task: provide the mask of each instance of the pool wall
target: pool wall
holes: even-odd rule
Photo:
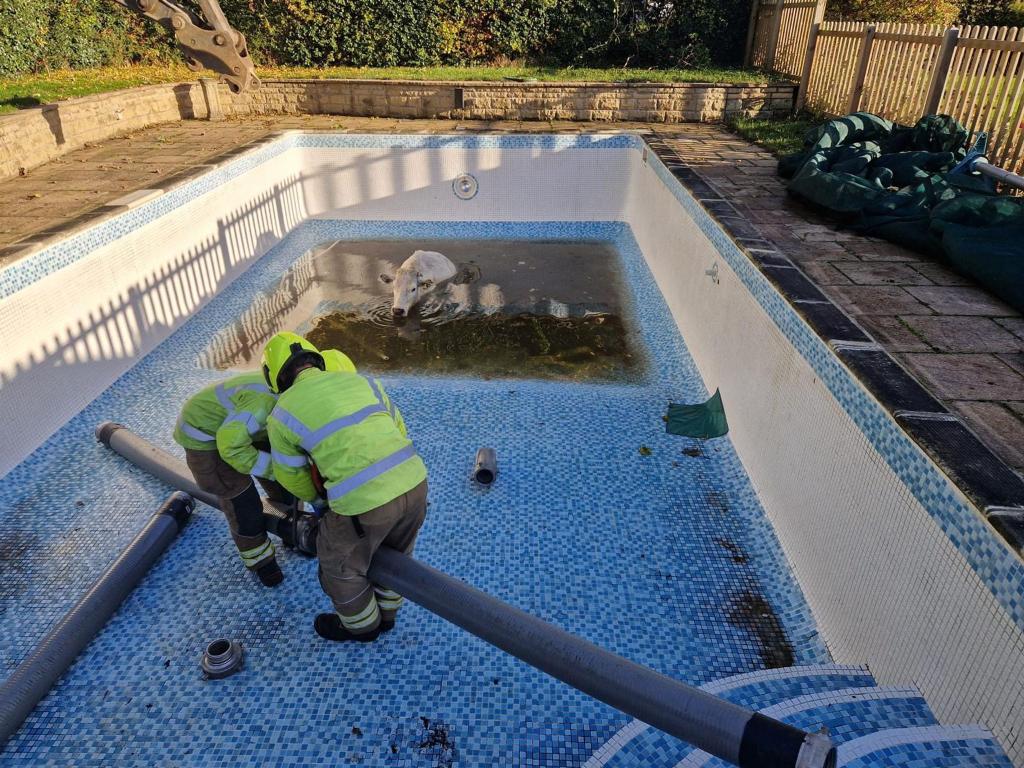
[[[294,133],[246,153],[206,175],[0,271],[1,416],[14,438],[0,447],[0,473],[6,473],[303,220],[314,218],[456,221],[624,221],[629,224],[710,390],[721,389],[731,427],[731,436],[837,661],[869,664],[882,683],[917,683],[944,722],[985,722],[1019,764],[1024,758],[1024,563],[988,526],[981,514],[904,432],[639,138],[623,135],[555,136],[367,136]],[[454,197],[451,180],[465,171],[478,178],[480,192],[468,202]]]

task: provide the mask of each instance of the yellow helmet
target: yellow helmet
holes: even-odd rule
[[[289,332],[280,332],[270,339],[264,349],[261,362],[264,377],[271,391],[276,394],[284,391],[290,387],[295,377],[295,370],[299,364],[308,363],[321,370],[325,368],[324,358],[313,344],[297,334]]]
[[[325,364],[325,371],[332,372],[357,373],[356,367],[352,360],[340,350],[331,349],[321,351]]]

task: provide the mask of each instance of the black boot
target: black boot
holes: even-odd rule
[[[274,587],[280,584],[284,579],[284,575],[277,563],[276,558],[272,558],[256,568],[256,574],[262,584],[267,587]]]
[[[335,613],[322,613],[317,616],[314,623],[314,629],[319,636],[325,639],[335,641],[346,641],[369,642],[375,641],[383,629],[380,625],[371,632],[360,634],[354,634],[348,631],[342,624],[339,616]]]

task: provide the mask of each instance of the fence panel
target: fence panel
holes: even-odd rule
[[[755,27],[755,31],[749,58],[750,66],[759,69],[765,69],[770,62],[769,47],[772,25],[775,13],[776,2],[759,2]]]
[[[862,41],[867,25],[859,22],[823,22],[820,27],[806,95],[806,103],[811,110],[831,115],[845,114],[850,101]]]
[[[989,134],[989,158],[993,163],[1018,173],[1024,170],[1024,28],[969,26],[961,29],[946,73],[936,72],[946,30],[938,25],[906,24],[876,24],[858,108],[904,124],[913,124],[926,112],[931,85],[942,86],[937,112],[954,116],[972,132],[985,131]],[[857,82],[857,67],[868,24],[855,22],[825,22],[820,25],[805,90],[808,109],[835,117],[847,113]]]
[[[760,3],[757,11],[749,61],[752,67],[764,69],[770,69],[780,74],[796,78],[802,73],[808,35],[814,22],[820,21],[824,8],[824,3],[817,0],[773,0]]]
[[[811,26],[818,20],[819,4],[816,0],[805,0],[796,2],[784,2],[779,35],[777,41],[774,68],[776,72],[793,77],[799,77],[802,72],[807,46],[807,39]]]
[[[962,28],[939,105],[939,112],[954,116],[972,131],[986,131],[989,135],[989,159],[994,163],[1019,174],[1024,168],[1024,28],[970,26]]]
[[[859,106],[859,110],[881,114],[897,122],[914,123],[923,113],[929,87],[934,74],[934,68],[945,30],[941,25],[882,23],[877,25],[868,69]]]

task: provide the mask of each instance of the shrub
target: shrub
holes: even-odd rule
[[[47,0],[0,0],[0,74],[41,71],[61,67],[87,67],[158,59],[167,55],[170,47],[157,27],[118,8],[107,0],[78,0],[72,3]]]
[[[306,66],[352,65],[356,66],[461,65],[528,60],[555,64],[593,66],[691,67],[737,63],[742,53],[750,0],[222,0],[222,6],[231,23],[245,34],[256,62]],[[166,56],[170,49],[169,34],[106,0],[79,0],[73,3],[38,0],[0,0],[0,74],[62,66],[82,67]],[[194,10],[196,0],[178,0]]]

